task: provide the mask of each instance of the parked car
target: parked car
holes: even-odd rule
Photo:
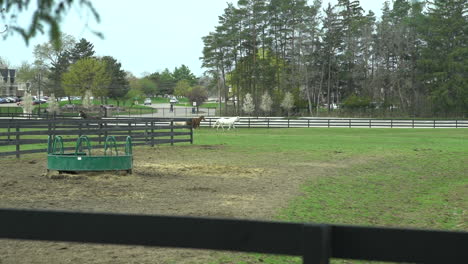
[[[150,98],[146,98],[144,101],[144,105],[151,105],[152,103],[151,99]]]
[[[9,103],[13,103],[17,101],[17,98],[13,97],[6,97],[5,100]]]
[[[38,99],[40,100],[35,100],[33,101],[33,105],[42,104],[47,103],[47,101],[43,99]]]
[[[8,103],[6,99],[4,98],[0,98],[0,104],[7,103]]]
[[[179,103],[178,98],[177,100],[174,96],[173,98],[171,98],[169,102],[172,104],[174,104]]]

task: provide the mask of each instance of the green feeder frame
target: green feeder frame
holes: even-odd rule
[[[133,165],[132,142],[130,135],[126,138],[125,151],[125,155],[119,155],[117,148],[116,140],[114,136],[107,136],[104,145],[104,155],[99,155],[93,156],[91,153],[91,145],[88,136],[80,136],[77,140],[74,153],[64,153],[63,141],[61,136],[49,136],[48,141],[48,146],[47,150],[48,156],[48,160],[47,169],[62,172],[98,171],[127,171],[128,173],[132,173]]]

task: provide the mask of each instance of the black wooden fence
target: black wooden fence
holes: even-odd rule
[[[47,139],[49,135],[57,135],[64,136],[64,142],[75,142],[78,137],[82,135],[88,135],[93,143],[93,147],[102,147],[107,135],[115,136],[118,141],[123,145],[127,136],[131,136],[133,145],[148,145],[152,146],[160,144],[172,144],[186,142],[193,143],[193,131],[191,126],[174,126],[174,122],[188,120],[184,118],[165,119],[161,118],[104,119],[97,119],[93,120],[89,119],[21,119],[16,118],[14,119],[0,119],[0,145],[1,149],[0,156],[7,156],[14,155],[19,158],[22,154],[46,152],[47,148]],[[65,150],[73,149],[73,147],[69,146]]]
[[[457,120],[417,119],[374,119],[352,118],[307,118],[291,119],[279,117],[241,117],[239,122],[236,122],[236,127],[253,128],[299,128],[322,127],[367,128],[468,128],[468,119]],[[220,117],[205,117],[206,121],[201,123],[202,126],[213,126],[215,122]]]
[[[144,215],[50,211],[7,209],[0,209],[0,238],[114,244],[225,250],[302,256],[303,262],[308,264],[329,263],[330,258],[426,263],[468,263],[468,232],[463,232],[409,229],[298,223],[254,221],[246,220]]]

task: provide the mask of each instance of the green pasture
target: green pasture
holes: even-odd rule
[[[187,143],[177,144],[185,155],[206,155],[206,159],[210,159],[210,152],[202,146],[220,146],[216,156],[226,152],[226,163],[230,162],[264,166],[291,166],[291,174],[297,164],[311,164],[310,171],[314,170],[315,166],[322,166],[321,175],[308,178],[300,187],[301,195],[289,201],[288,205],[283,208],[278,208],[273,220],[301,222],[435,229],[468,231],[466,208],[468,208],[468,129],[399,129],[337,128],[237,129],[223,132],[203,127],[194,131],[194,147],[186,148]],[[254,254],[240,254],[220,253],[216,263],[301,263],[300,258]],[[354,261],[334,260],[333,263],[361,263]],[[7,148],[14,150],[14,146],[0,147],[3,152]],[[171,146],[159,146],[159,148],[171,148]],[[284,181],[288,181],[288,175],[284,175]]]
[[[195,144],[206,145],[222,145],[226,147],[226,151],[238,153],[253,163],[264,163],[270,160],[280,160],[286,166],[302,162],[314,162],[338,165],[325,170],[322,176],[311,179],[301,187],[302,195],[292,200],[286,208],[280,208],[275,220],[339,224],[457,230],[468,230],[466,211],[468,207],[468,131],[464,129],[359,129],[337,128],[313,128],[311,129],[239,129],[227,132],[217,132],[212,129],[202,129],[195,132]],[[260,255],[254,254],[243,256],[226,254],[219,258],[222,263],[256,263],[260,260],[265,263],[301,263],[299,258]],[[335,263],[356,263],[355,261],[349,262],[335,260]]]

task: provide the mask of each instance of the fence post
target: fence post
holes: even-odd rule
[[[100,145],[102,141],[102,122],[101,124],[99,120],[95,121],[97,122],[97,125],[99,129],[98,130],[97,137],[98,135],[98,144]]]
[[[308,125],[308,128],[310,128],[310,119],[307,119],[308,123],[307,121]]]
[[[330,128],[330,119],[328,119],[328,128]]]
[[[248,128],[250,128],[250,116],[248,119]]]
[[[148,129],[149,131],[148,126],[148,122],[145,122],[145,134],[144,132],[145,140],[145,144],[149,144],[148,133]]]
[[[328,264],[331,253],[331,228],[328,226],[323,224],[319,225],[305,224],[303,226],[303,264]]]
[[[154,147],[154,121],[151,121],[151,146]]]
[[[19,132],[20,132],[19,122],[16,122],[16,158],[20,158],[20,136]]]
[[[416,120],[412,119],[412,128],[414,128],[414,125],[415,121]]]
[[[369,119],[369,128],[372,128],[372,119]]]
[[[351,128],[351,119],[349,119],[349,128]]]
[[[193,128],[191,125],[190,130],[190,143],[193,144]]]
[[[458,128],[458,120],[454,120],[456,121],[455,125],[456,123],[456,128]]]
[[[174,131],[174,127],[173,129],[174,123],[173,125],[173,121],[172,119],[170,124],[171,126],[171,130],[170,128],[171,132],[171,137],[170,135],[171,140],[170,141],[172,147],[174,144],[174,133],[173,135]]]
[[[288,129],[290,126],[290,119],[288,117]]]
[[[391,119],[391,128],[393,128],[393,119]]]
[[[434,118],[433,124],[433,128],[436,128],[436,120]]]
[[[8,131],[7,129],[8,133],[8,141],[10,141],[10,133],[11,129],[10,131],[11,124],[13,120],[14,119],[9,119],[8,126]]]
[[[269,125],[269,118],[267,118],[267,128],[271,127]]]
[[[104,138],[106,139],[108,135],[108,129],[107,131],[108,127],[108,123],[106,122],[104,122],[105,131],[104,132]]]

